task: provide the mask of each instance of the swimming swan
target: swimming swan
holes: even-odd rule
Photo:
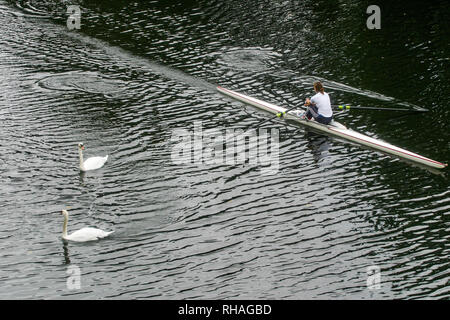
[[[67,234],[68,213],[66,210],[62,210],[62,214],[64,215],[64,221],[63,228],[62,239],[69,241],[82,242],[97,240],[105,237],[109,235],[115,231],[107,232],[99,229],[88,227],[83,228],[68,235]]]
[[[79,142],[78,147],[79,151],[80,169],[81,171],[85,171],[98,169],[102,167],[108,159],[108,154],[104,157],[93,157],[89,158],[85,161],[83,161],[83,156],[84,144]]]

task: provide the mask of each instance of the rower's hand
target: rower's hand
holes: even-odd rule
[[[307,98],[305,102],[305,105],[308,106],[311,102],[309,98]]]

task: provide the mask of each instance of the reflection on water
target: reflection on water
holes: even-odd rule
[[[68,243],[69,242],[63,241],[64,263],[64,264],[68,265],[71,264],[69,252]]]
[[[309,131],[308,130],[305,134],[305,138],[306,138],[308,142],[307,146],[311,151],[313,155],[313,157],[316,163],[320,162],[320,160],[325,159],[331,146],[331,139],[328,137],[320,135],[317,134]]]

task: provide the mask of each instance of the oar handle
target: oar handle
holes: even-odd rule
[[[331,106],[336,107],[340,110],[347,110],[354,109],[369,110],[388,111],[397,111],[416,112],[426,112],[429,110],[427,109],[422,108],[420,109],[411,109],[397,108],[393,108],[385,107],[387,108],[367,107],[361,107],[355,106],[357,107],[352,107],[349,105],[333,105]]]

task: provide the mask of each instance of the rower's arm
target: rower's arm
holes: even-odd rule
[[[307,106],[311,105],[315,105],[314,101],[313,103],[309,98],[307,98],[304,105]]]

